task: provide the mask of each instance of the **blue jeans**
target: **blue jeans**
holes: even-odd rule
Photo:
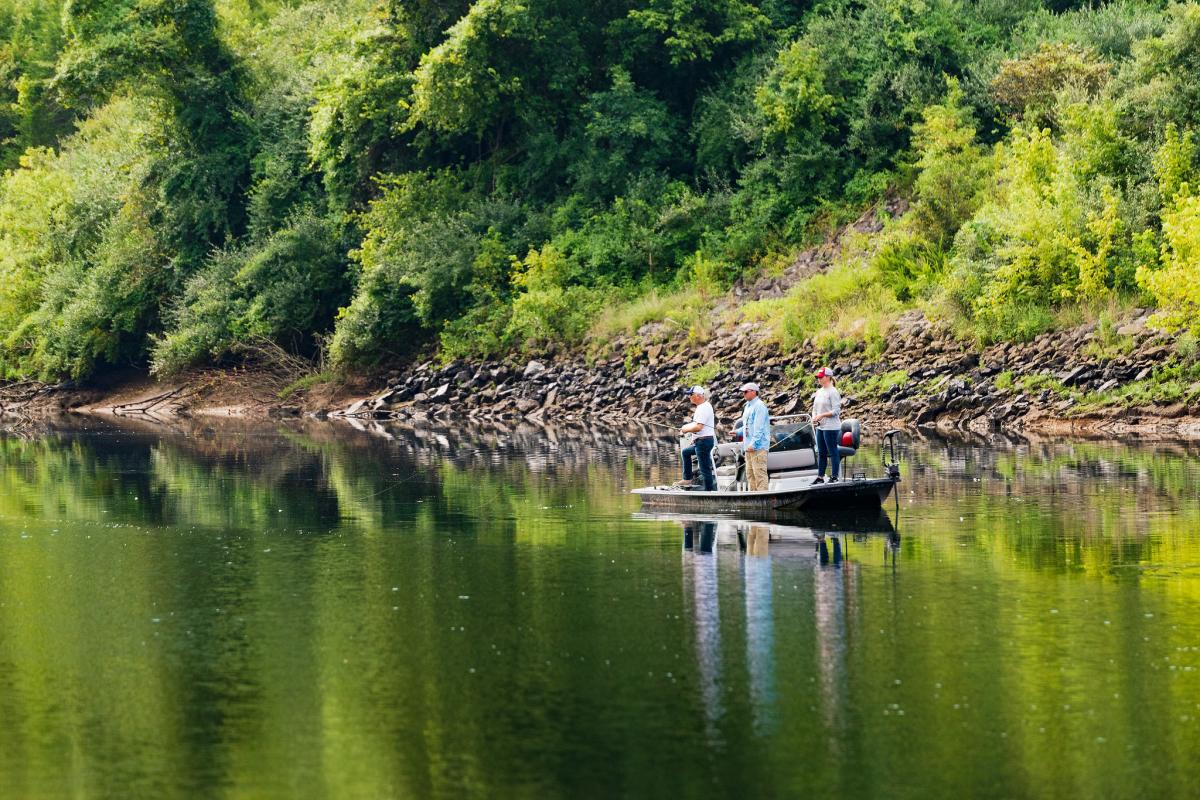
[[[840,477],[840,452],[838,447],[841,436],[841,430],[832,430],[816,429],[816,433],[818,454],[817,465],[818,476],[824,477],[826,469],[827,459],[831,461],[831,477]]]
[[[715,491],[716,483],[713,468],[712,452],[715,446],[715,437],[705,437],[695,439],[693,444],[682,451],[683,480],[691,480],[693,476],[691,460],[694,455],[699,465],[699,469],[706,491]]]

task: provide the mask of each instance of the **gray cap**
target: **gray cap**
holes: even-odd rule
[[[745,392],[746,391],[752,391],[756,392],[756,393],[760,391],[758,384],[753,382],[747,382],[740,387],[739,391]]]

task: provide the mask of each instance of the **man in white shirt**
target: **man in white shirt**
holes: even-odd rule
[[[716,442],[715,415],[713,408],[707,397],[707,390],[702,386],[693,386],[689,391],[690,400],[695,407],[691,422],[682,426],[679,430],[681,434],[693,433],[694,437],[693,443],[682,450],[683,485],[690,484],[693,478],[691,458],[696,457],[705,491],[715,491],[716,485],[712,454]]]

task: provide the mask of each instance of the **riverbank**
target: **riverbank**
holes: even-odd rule
[[[111,373],[85,386],[28,382],[0,385],[0,417],[32,418],[65,412],[116,416],[281,418],[306,416],[423,421],[459,418],[577,422],[635,420],[674,425],[688,412],[683,388],[696,382],[709,386],[719,420],[729,426],[740,414],[739,384],[750,379],[762,385],[764,398],[775,415],[806,412],[814,386],[811,374],[822,364],[834,366],[848,416],[860,417],[875,432],[894,427],[954,433],[1176,439],[1200,439],[1200,383],[1187,380],[1188,355],[1178,341],[1154,328],[1149,309],[1129,309],[1103,323],[1089,322],[1038,336],[1031,341],[998,343],[984,348],[955,337],[948,328],[914,309],[891,321],[881,342],[850,344],[851,350],[830,360],[811,340],[785,350],[773,337],[770,326],[747,320],[744,312],[753,302],[779,297],[838,262],[846,245],[880,234],[883,218],[904,215],[908,204],[896,199],[839,229],[820,245],[801,251],[783,271],[740,284],[713,301],[704,335],[675,330],[662,320],[583,348],[475,362],[427,360],[385,373],[333,380],[276,347],[256,348],[241,367],[190,372],[164,383],[135,370]]]
[[[133,372],[106,386],[9,384],[0,395],[0,406],[7,415],[40,416],[62,412],[123,416],[302,417],[447,421],[456,418],[577,422],[635,420],[674,424],[688,411],[681,389],[698,378],[710,387],[720,420],[730,425],[740,412],[739,384],[747,379],[759,382],[775,415],[806,412],[812,389],[811,373],[824,361],[811,346],[785,353],[764,338],[759,327],[744,322],[718,332],[706,344],[636,346],[632,341],[617,342],[612,357],[589,360],[576,353],[513,361],[423,363],[382,376],[338,384],[324,383],[281,397],[281,378],[260,370],[196,373],[178,382],[160,383]],[[890,330],[884,352],[872,358],[859,351],[834,360],[848,415],[863,419],[871,430],[901,427],[949,433],[1002,433],[1086,437],[1200,438],[1200,403],[1184,401],[1126,406],[1156,379],[1154,370],[1176,355],[1172,341],[1147,326],[1148,312],[1137,312],[1107,332],[1092,324],[1041,336],[1029,342],[998,344],[978,351],[958,341],[915,311],[902,317]]]

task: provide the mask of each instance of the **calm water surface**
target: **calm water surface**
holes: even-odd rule
[[[338,427],[157,429],[93,424],[83,429],[0,436],[0,795],[5,798],[110,797],[369,798],[403,797],[1195,797],[1200,788],[1200,469],[1187,447],[1083,443],[1033,445],[916,443],[908,447],[899,507],[848,532],[819,521],[796,525],[639,518],[629,487],[675,477],[672,444],[651,434],[538,429],[446,431]]]

